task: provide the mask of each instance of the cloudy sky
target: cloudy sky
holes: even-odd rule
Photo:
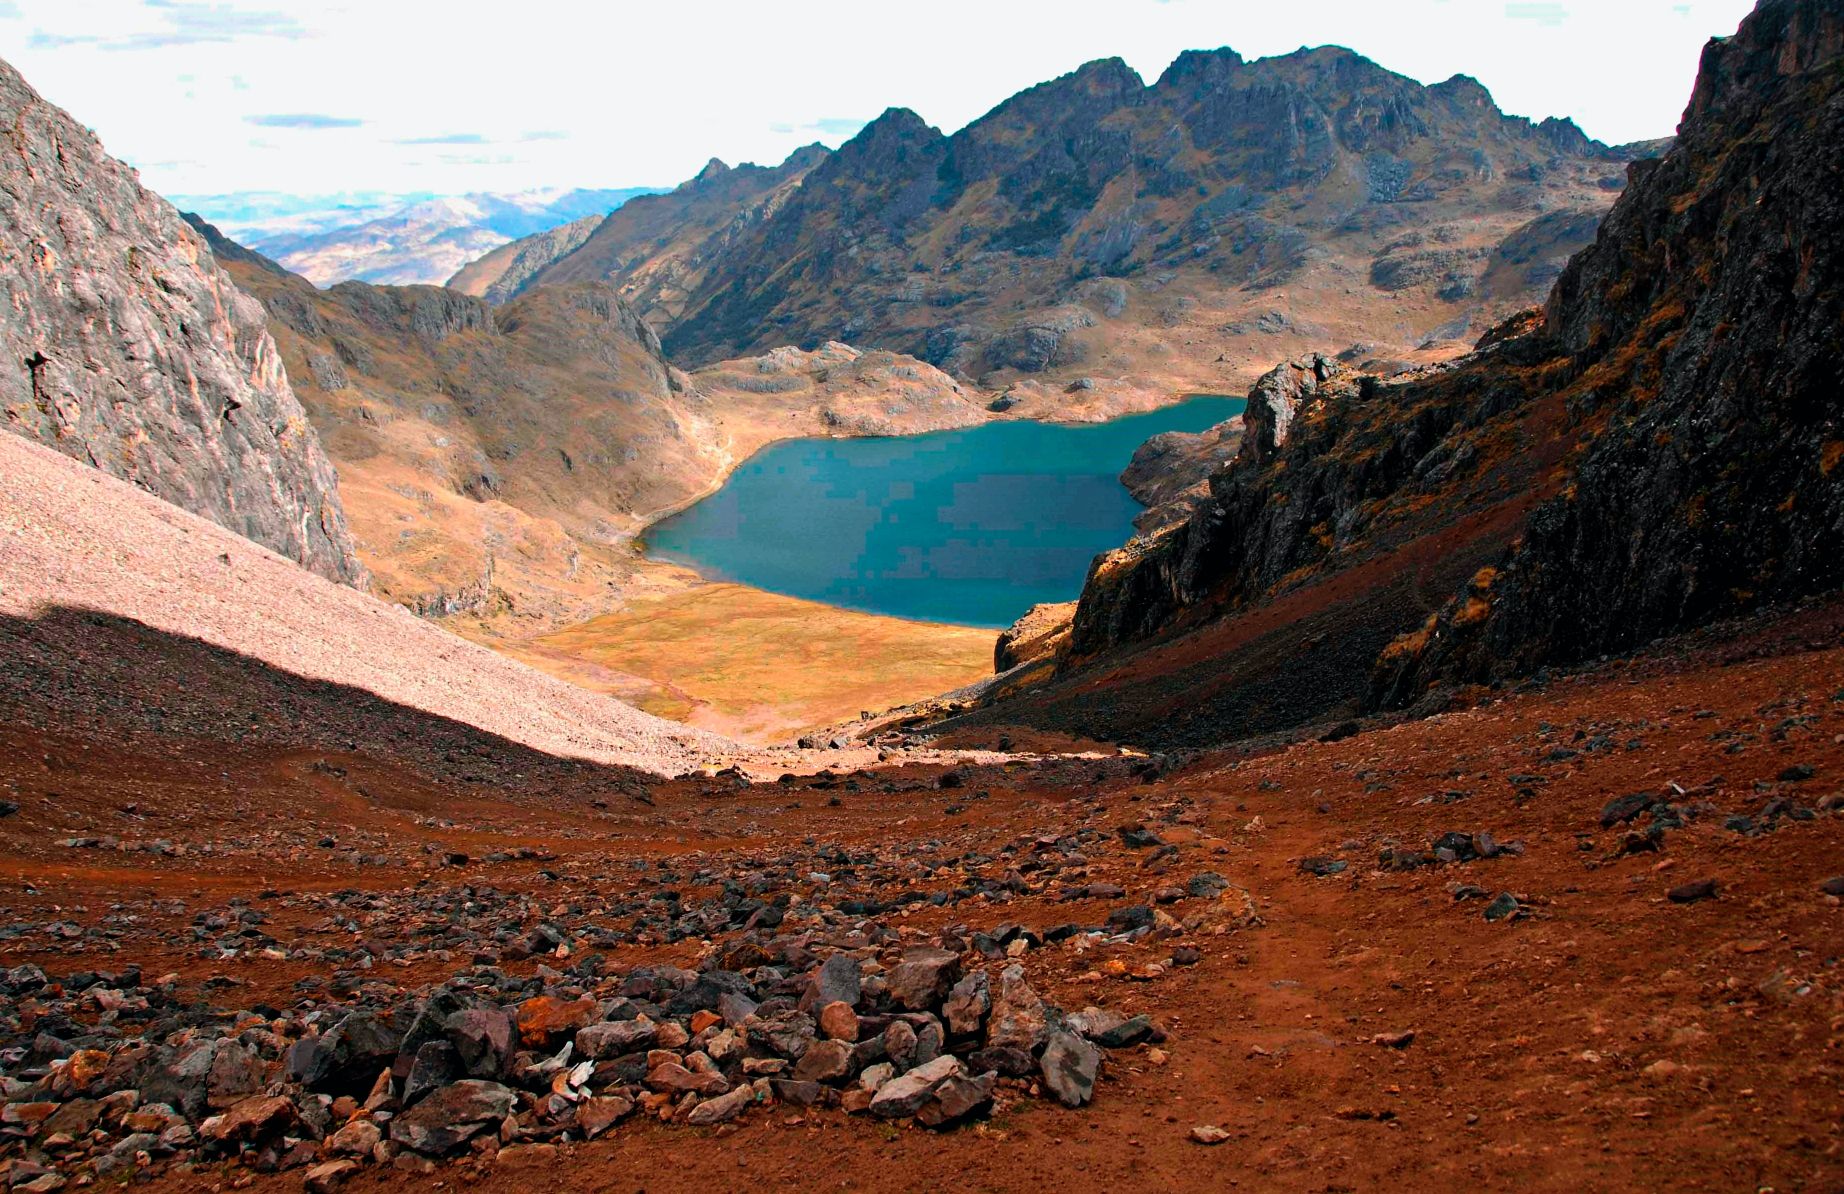
[[[925,0],[365,0],[0,0],[0,51],[43,94],[98,131],[110,151],[140,167],[148,184],[168,193],[517,190],[548,186],[673,185],[710,159],[775,161],[810,140],[836,145],[888,106],[906,106],[951,132],[1018,90],[1100,57],[1121,56],[1151,82],[1180,50],[1228,45],[1253,58],[1324,43],[1346,44],[1390,68],[1430,83],[1463,72],[1481,79],[1510,113],[1572,116],[1591,135],[1613,143],[1669,134],[1682,110],[1705,39],[1732,31],[1753,0]]]

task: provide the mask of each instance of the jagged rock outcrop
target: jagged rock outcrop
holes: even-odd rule
[[[1243,417],[1237,416],[1201,432],[1164,432],[1149,439],[1137,449],[1120,476],[1121,483],[1146,509],[1133,520],[1140,533],[1151,533],[1189,517],[1197,503],[1208,498],[1208,480],[1239,455],[1245,432]]]
[[[1185,519],[1094,560],[1075,616],[1070,653],[1073,662],[1241,609],[1288,587],[1390,552],[1432,529],[1428,510],[1452,517],[1523,492],[1532,480],[1532,461],[1509,451],[1494,433],[1524,417],[1531,396],[1514,381],[1529,367],[1519,348],[1495,350],[1493,370],[1438,367],[1389,382],[1351,372],[1320,356],[1284,364],[1262,377],[1253,388],[1238,456],[1208,478],[1207,493]]]
[[[1391,704],[1412,700],[1431,683],[1497,678],[1631,648],[1667,633],[1844,584],[1844,314],[1844,6],[1825,0],[1763,0],[1734,37],[1709,44],[1676,143],[1663,158],[1634,165],[1632,183],[1591,247],[1572,260],[1546,306],[1550,336],[1581,379],[1572,396],[1570,434],[1579,441],[1565,489],[1533,513],[1521,545],[1420,630],[1395,646],[1380,665],[1375,699]]]
[[[1347,374],[1338,362],[1321,354],[1312,354],[1299,360],[1281,364],[1258,380],[1250,392],[1244,416],[1244,437],[1237,457],[1257,467],[1273,457],[1286,443],[1296,416],[1325,398]]]
[[[999,635],[995,643],[994,671],[1004,673],[1022,665],[1055,658],[1066,648],[1076,602],[1036,604]]]
[[[6,429],[51,446],[249,538],[330,579],[363,586],[367,575],[354,556],[332,467],[289,382],[260,303],[244,294],[221,269],[202,239],[168,203],[138,186],[133,170],[110,157],[88,131],[37,95],[9,65],[0,62],[0,119],[8,133],[0,158],[0,409]]]

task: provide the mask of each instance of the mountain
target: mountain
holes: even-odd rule
[[[550,264],[582,245],[607,217],[591,215],[570,223],[510,242],[461,268],[444,285],[476,297],[480,297],[495,305],[505,302],[520,293],[534,276]]]
[[[296,274],[269,269],[204,224],[215,250],[242,284],[266,306],[281,355],[339,471],[342,494],[379,594],[426,614],[489,613],[510,593],[527,615],[561,607],[593,609],[630,575],[615,544],[636,528],[635,511],[668,506],[691,493],[721,464],[686,428],[696,420],[653,336],[605,286],[561,287],[497,312],[478,299],[434,286],[395,287],[345,281],[324,292]]]
[[[796,151],[777,167],[761,167],[748,162],[733,168],[713,158],[698,175],[667,194],[644,197],[611,213],[581,245],[561,254],[520,285],[520,291],[532,286],[595,280],[611,280],[657,331],[673,325],[689,296],[709,278],[729,268],[733,249],[746,242],[751,230],[774,215],[830,151],[816,143]]]
[[[1844,301],[1844,11],[1822,0],[1765,0],[1732,38],[1710,43],[1676,141],[1663,158],[1635,163],[1625,194],[1554,285],[1546,306],[1494,330],[1468,358],[1385,380],[1318,355],[1276,368],[1253,389],[1236,459],[1209,475],[1208,494],[1181,522],[1096,560],[1075,613],[1059,683],[989,714],[1186,743],[1253,735],[1362,712],[1416,705],[1437,709],[1458,684],[1497,683],[1635,648],[1666,635],[1837,588],[1844,573],[1844,377],[1837,348]]]
[[[1150,87],[1120,60],[1102,60],[1017,95],[950,137],[907,110],[889,110],[834,153],[803,162],[799,188],[768,190],[772,172],[707,172],[672,195],[630,206],[534,282],[607,277],[638,303],[676,361],[692,365],[788,343],[806,347],[831,338],[909,353],[990,388],[1012,387],[1024,410],[1056,413],[1068,382],[1158,396],[1246,384],[1276,358],[1308,350],[1348,351],[1351,360],[1392,363],[1437,359],[1543,293],[1623,185],[1624,158],[1561,120],[1534,123],[1502,114],[1484,88],[1464,75],[1429,88],[1345,50],[1328,47],[1248,63],[1231,50],[1185,53]],[[652,244],[698,241],[694,268],[677,270],[662,287]],[[693,235],[683,214],[694,198],[723,205],[701,213]]]
[[[0,155],[0,254],[11,264],[0,276],[5,301],[0,306],[0,409],[6,430],[47,445],[236,532],[332,580],[363,585],[366,573],[355,557],[330,462],[288,379],[260,304],[239,289],[170,204],[139,187],[132,169],[109,157],[90,132],[38,96],[9,65],[0,62],[0,120],[11,132]]]
[[[513,240],[537,234],[590,216],[603,217],[635,196],[654,193],[648,188],[547,190],[510,194],[473,193],[459,196],[336,197],[317,203],[304,199],[289,203],[239,195],[182,197],[181,201],[240,240],[322,286],[349,279],[394,284],[440,284],[469,262]]]

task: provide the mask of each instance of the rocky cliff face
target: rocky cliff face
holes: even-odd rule
[[[1819,0],[1764,0],[1732,38],[1710,43],[1674,149],[1641,166],[1592,247],[1572,260],[1546,306],[1549,336],[1581,381],[1573,388],[1569,434],[1577,441],[1566,486],[1533,514],[1519,548],[1382,661],[1376,697],[1387,704],[1410,700],[1432,683],[1491,679],[1631,648],[1662,634],[1844,584],[1844,304],[1844,6]]]
[[[1491,368],[1439,366],[1389,382],[1351,372],[1320,356],[1282,364],[1253,387],[1237,457],[1208,478],[1207,492],[1187,519],[1096,559],[1079,603],[1070,645],[1075,660],[1239,611],[1358,564],[1392,560],[1416,539],[1450,530],[1468,516],[1516,499],[1538,483],[1537,456],[1530,453],[1533,396],[1518,383],[1529,371],[1543,369],[1519,344],[1493,350]]]
[[[1067,381],[1149,391],[1240,389],[1277,358],[1310,349],[1365,344],[1377,357],[1431,360],[1539,297],[1621,187],[1624,162],[1565,122],[1534,123],[1502,115],[1481,86],[1464,77],[1426,88],[1345,50],[1321,49],[1250,63],[1229,50],[1184,55],[1151,87],[1118,60],[1101,61],[1017,95],[950,138],[905,109],[889,111],[812,170],[770,210],[752,211],[717,254],[656,311],[669,354],[688,363],[834,339],[910,353],[989,388],[1054,381],[1043,393],[1020,392],[1052,414]],[[539,278],[566,278],[589,262],[579,251]],[[610,219],[665,213],[665,203],[641,200]],[[621,254],[600,254],[594,268],[631,277]],[[1379,327],[1405,328],[1373,344]]]
[[[1594,245],[1569,263],[1544,309],[1492,331],[1469,358],[1383,381],[1314,357],[1277,368],[1254,387],[1238,459],[1209,478],[1209,495],[1185,521],[1096,561],[1076,614],[1066,671],[1078,670],[1087,707],[1128,704],[1110,685],[1165,710],[1159,733],[1190,719],[1195,735],[1253,732],[1418,699],[1432,687],[1522,675],[1543,664],[1580,661],[1770,602],[1833,589],[1844,576],[1844,188],[1844,11],[1832,0],[1764,0],[1735,36],[1711,44],[1677,140],[1663,158],[1641,163]]]
[[[4,425],[231,529],[331,579],[363,585],[366,574],[354,556],[331,465],[287,377],[260,305],[236,286],[172,206],[138,186],[132,170],[108,156],[90,133],[36,95],[11,67],[0,62],[0,121],[8,133],[0,161],[0,410]]]

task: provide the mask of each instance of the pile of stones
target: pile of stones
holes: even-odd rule
[[[370,1164],[424,1170],[443,1157],[537,1150],[600,1136],[633,1115],[710,1128],[769,1104],[821,1107],[943,1129],[989,1113],[997,1099],[1048,1096],[1074,1108],[1091,1100],[1107,1051],[1162,1041],[1154,1022],[1090,1007],[1070,1015],[1039,997],[1020,963],[991,934],[945,929],[932,944],[903,946],[900,936],[872,920],[854,929],[747,934],[713,946],[695,971],[662,964],[613,970],[591,952],[563,971],[541,962],[529,978],[476,964],[437,986],[408,990],[370,979],[286,1009],[264,1006],[218,1011],[201,996],[184,999],[176,975],[149,980],[137,970],[70,973],[55,982],[36,966],[18,966],[0,976],[0,1181],[30,1194],[130,1172],[240,1161],[260,1171],[302,1167],[311,1189],[327,1189]],[[1020,929],[999,935],[1028,946],[1035,935]]]

